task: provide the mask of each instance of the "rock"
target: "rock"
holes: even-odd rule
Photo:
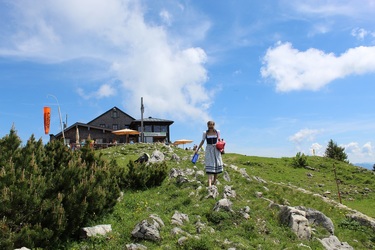
[[[158,150],[155,150],[152,154],[149,160],[149,162],[153,163],[160,162],[164,161],[164,157],[165,158],[163,153]]]
[[[81,237],[84,238],[93,237],[99,235],[106,235],[107,233],[112,231],[111,225],[96,225],[98,226],[90,227],[85,227],[81,229]]]
[[[179,245],[183,245],[185,241],[186,242],[188,239],[188,237],[184,236],[180,238],[179,238],[177,242],[178,242]]]
[[[367,226],[371,227],[375,232],[375,219],[372,218],[368,216],[358,212],[354,212],[356,213],[348,214],[345,216],[348,218],[354,220],[358,222],[363,226]]]
[[[253,176],[253,179],[259,182],[260,183],[268,184],[267,183],[267,182],[261,178],[257,176]]]
[[[131,244],[127,244],[126,247],[127,250],[147,250],[147,247],[143,245],[136,243],[137,244],[132,243]]]
[[[204,198],[208,199],[206,198],[214,198],[214,199],[218,197],[219,195],[217,187],[213,185],[214,186],[208,187],[208,195]]]
[[[141,239],[149,240],[154,241],[158,241],[161,239],[160,234],[158,227],[156,223],[152,224],[147,221],[148,220],[143,220],[143,221],[137,224],[133,230],[131,234],[134,238]]]
[[[226,198],[230,197],[235,198],[236,196],[236,192],[230,188],[232,187],[230,186],[226,186],[225,185],[223,194],[224,198]]]
[[[322,239],[318,239],[322,244],[325,248],[327,250],[353,250],[355,249],[348,244],[349,243],[344,242],[340,242],[338,238],[336,236],[332,235],[330,237]]]
[[[157,223],[159,228],[162,227],[166,226],[165,225],[161,218],[157,215],[155,214],[151,214],[149,217],[154,220],[154,224]]]
[[[172,229],[171,232],[171,233],[173,236],[185,233],[185,231],[184,231],[180,228],[176,227]]]
[[[246,169],[243,168],[239,170],[239,171],[246,180],[251,181],[251,179],[249,175],[247,174]]]
[[[181,160],[179,156],[175,153],[173,153],[171,157],[171,161],[172,160],[179,162]]]
[[[262,192],[256,192],[255,195],[257,198],[262,198],[263,194]]]
[[[200,219],[197,219],[199,220],[195,223],[196,231],[199,235],[200,234],[206,226],[205,224],[200,221]]]
[[[294,208],[307,212],[306,213],[306,217],[311,225],[312,224],[318,225],[323,227],[332,235],[334,235],[334,225],[331,219],[319,211],[314,209],[308,208],[306,208],[302,206],[298,206]]]
[[[311,237],[311,229],[309,225],[308,219],[306,217],[306,213],[303,211],[292,207],[286,206],[282,206],[281,209],[279,216],[281,223],[286,225],[290,227],[296,234],[299,238],[309,240]]]
[[[224,171],[224,173],[223,177],[225,181],[230,182],[231,180],[231,179],[228,172],[226,171]]]
[[[189,222],[189,218],[188,215],[180,213],[181,212],[175,211],[174,216],[173,214],[171,224],[175,224],[181,226],[183,225],[185,221],[188,222]]]
[[[226,211],[233,212],[232,207],[232,202],[228,199],[224,198],[224,199],[219,200],[215,205],[213,210],[216,211],[220,211],[222,209]]]

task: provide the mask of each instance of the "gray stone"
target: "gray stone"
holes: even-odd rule
[[[340,241],[336,236],[332,235],[330,237],[321,239],[318,239],[327,250],[353,250],[355,249],[348,244],[349,243],[344,242],[340,242]]]
[[[152,154],[149,160],[149,162],[153,163],[160,162],[164,161],[164,157],[165,158],[163,153],[157,150],[155,150]]]
[[[232,190],[231,186],[226,186],[225,185],[223,194],[224,198],[228,198],[230,197],[234,198],[236,197],[236,193],[235,190]]]
[[[226,171],[224,171],[224,173],[223,177],[225,181],[230,182],[231,180],[231,179],[228,172]]]
[[[111,225],[96,225],[98,226],[90,227],[85,227],[81,229],[81,237],[85,238],[92,237],[99,235],[106,235],[107,233],[112,231]]]
[[[134,238],[141,239],[149,240],[154,241],[158,241],[161,239],[159,230],[157,225],[155,224],[157,223],[152,224],[147,221],[148,220],[143,220],[143,221],[137,224],[133,230],[131,234]]]
[[[132,243],[130,244],[126,244],[126,249],[129,250],[147,250],[147,247],[143,245],[136,243],[137,244]]]
[[[189,218],[188,215],[181,213],[177,211],[175,211],[174,216],[173,214],[171,224],[175,224],[181,226],[183,225],[185,221],[188,222],[189,222]]]
[[[281,223],[282,223],[290,227],[296,234],[299,238],[309,240],[311,237],[311,229],[309,225],[308,219],[306,217],[306,212],[292,207],[286,206],[282,206],[281,210],[279,215]]]
[[[214,199],[218,197],[219,195],[217,187],[214,185],[210,187],[208,187],[208,195],[204,198],[208,199],[206,198],[214,198]]]
[[[233,212],[232,207],[232,202],[228,199],[224,198],[224,199],[219,200],[215,205],[213,210],[216,211],[220,211],[222,209],[226,211]]]
[[[319,211],[310,208],[306,208],[302,206],[298,206],[295,208],[306,212],[306,217],[311,225],[312,224],[318,225],[324,227],[332,236],[334,233],[334,225],[331,219]]]

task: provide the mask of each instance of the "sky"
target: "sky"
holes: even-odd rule
[[[115,106],[136,119],[141,119],[141,97],[145,107],[144,116],[172,120],[171,140],[184,139],[195,140],[188,147],[200,143],[208,120],[214,120],[226,143],[226,152],[265,157],[294,157],[298,152],[323,156],[330,139],[344,148],[351,163],[375,163],[375,18],[375,0],[265,0],[259,1],[237,0],[207,0],[203,1],[183,0],[27,0],[0,0],[0,139],[8,134],[13,125],[24,144],[33,135],[47,144],[50,135],[44,135],[43,118],[43,106],[51,106],[51,133],[56,134],[60,132],[59,108],[63,120],[69,126],[77,122],[88,122]]]

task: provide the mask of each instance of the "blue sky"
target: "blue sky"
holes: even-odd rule
[[[8,135],[13,123],[24,144],[32,133],[38,139],[49,140],[43,129],[43,106],[52,107],[51,133],[57,134],[60,130],[57,100],[64,120],[68,118],[68,125],[78,122],[87,122],[115,106],[140,120],[140,101],[143,96],[146,117],[150,116],[175,121],[171,128],[172,140],[187,138],[198,144],[209,119],[213,119],[227,143],[226,151],[249,155],[274,157],[295,156],[298,151],[311,155],[314,148],[317,155],[323,155],[329,140],[333,139],[339,145],[345,147],[350,163],[375,162],[374,150],[375,142],[375,84],[375,0],[290,0],[236,1],[216,0],[194,1],[160,0],[146,1],[124,0],[48,0],[44,1],[0,0],[0,137]]]

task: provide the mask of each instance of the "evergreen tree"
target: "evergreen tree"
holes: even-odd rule
[[[329,142],[325,152],[325,156],[339,161],[348,162],[347,158],[347,154],[345,153],[345,149],[344,147],[340,147],[331,139]]]

